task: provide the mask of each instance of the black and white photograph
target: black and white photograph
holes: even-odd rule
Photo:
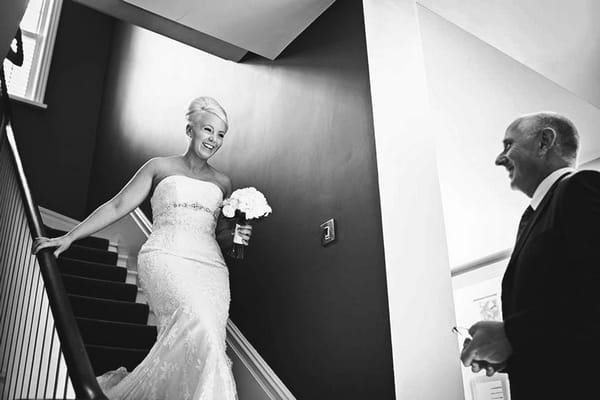
[[[572,400],[600,398],[600,295],[600,2],[589,0],[1,0],[0,19],[0,400]]]

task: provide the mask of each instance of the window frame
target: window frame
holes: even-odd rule
[[[32,61],[32,67],[39,63],[39,67],[30,69],[30,74],[27,85],[28,85],[27,92],[30,92],[30,97],[24,97],[20,95],[9,93],[9,97],[16,101],[28,104],[45,109],[48,107],[45,101],[45,95],[54,48],[63,2],[63,0],[48,0],[44,2],[44,8],[41,13],[44,20],[41,24],[42,28],[41,33],[29,31],[21,28],[22,36],[35,39],[36,43],[36,49]]]

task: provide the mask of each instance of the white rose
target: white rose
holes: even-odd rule
[[[233,218],[235,215],[235,207],[231,206],[233,205],[228,204],[223,206],[223,210],[222,211],[224,216],[228,218]]]
[[[270,214],[272,211],[268,204],[264,195],[254,187],[248,187],[246,188],[238,189],[233,192],[229,200],[231,202],[235,202],[236,206],[235,207],[245,214],[247,219],[256,219]]]

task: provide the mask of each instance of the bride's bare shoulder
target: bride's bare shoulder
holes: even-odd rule
[[[230,177],[224,173],[215,169],[216,168],[212,168],[213,170],[215,180],[217,181],[220,186],[224,189],[227,196],[231,194],[232,189],[232,185]]]
[[[146,163],[153,171],[155,176],[169,175],[169,171],[173,171],[180,170],[181,161],[179,156],[168,156],[166,157],[155,157],[150,159]]]

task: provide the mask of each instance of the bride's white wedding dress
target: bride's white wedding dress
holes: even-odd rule
[[[97,378],[101,387],[109,399],[114,400],[233,400],[237,398],[230,362],[226,355],[226,327],[230,298],[228,271],[215,238],[215,228],[223,198],[222,190],[213,183],[179,175],[170,175],[159,182],[154,191],[151,202],[154,219],[152,233],[139,252],[138,261],[138,276],[140,285],[147,295],[149,306],[158,318],[158,339],[145,359],[129,374],[123,367]]]

